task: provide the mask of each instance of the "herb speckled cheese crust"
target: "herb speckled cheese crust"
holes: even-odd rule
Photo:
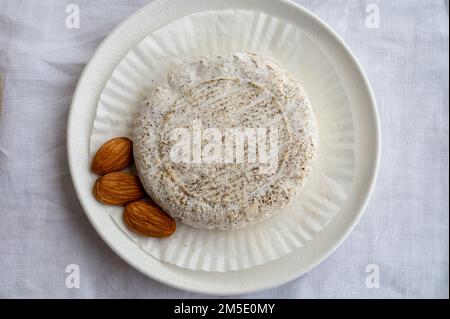
[[[315,161],[318,146],[315,118],[309,101],[299,84],[293,77],[271,60],[258,55],[247,53],[235,53],[228,55],[203,58],[191,64],[180,66],[174,70],[150,92],[141,109],[135,124],[134,135],[134,154],[137,170],[145,189],[155,202],[171,216],[190,226],[207,229],[234,230],[259,222],[271,216],[285,206],[296,196],[303,185]],[[177,128],[192,129],[193,120],[201,121],[202,128],[218,128],[222,131],[231,128],[278,128],[278,158],[277,169],[272,174],[262,174],[259,168],[269,164],[259,163],[174,163],[170,157],[170,149],[174,142],[170,138],[171,131]],[[245,155],[249,151],[245,144]]]

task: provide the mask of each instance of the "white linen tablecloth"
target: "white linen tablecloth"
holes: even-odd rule
[[[363,217],[351,235],[331,257],[302,277],[280,287],[242,297],[271,298],[448,298],[449,294],[449,174],[449,57],[448,48],[449,6],[446,0],[412,1],[395,0],[337,1],[297,1],[322,18],[347,42],[361,62],[371,82],[378,102],[383,142],[380,172],[375,192]],[[66,1],[0,0],[0,70],[4,80],[3,104],[0,113],[0,298],[82,298],[107,297],[192,298],[204,296],[169,288],[142,275],[115,255],[98,236],[87,220],[74,192],[68,170],[65,135],[68,111],[75,85],[84,66],[102,40],[116,25],[149,1],[145,0],[70,0]],[[81,287],[69,289],[66,285],[66,267],[71,264],[79,265]],[[80,28],[66,28],[67,4],[77,4],[80,10]],[[371,266],[379,269],[379,288],[368,288],[366,282]],[[372,19],[374,10],[379,10],[379,27]]]

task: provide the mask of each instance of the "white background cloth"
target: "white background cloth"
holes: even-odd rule
[[[353,233],[331,257],[302,277],[280,287],[242,297],[273,298],[404,298],[423,297],[449,298],[449,179],[449,125],[448,30],[449,6],[446,0],[412,1],[394,0],[361,1],[345,0],[335,1],[297,0],[304,6],[322,18],[347,42],[361,62],[371,82],[378,102],[383,142],[380,172],[376,188],[368,208]],[[149,1],[145,0],[70,0],[66,1],[0,0],[0,71],[4,77],[3,109],[0,114],[0,298],[42,298],[49,297],[72,298],[114,297],[186,298],[203,296],[170,288],[145,277],[115,255],[98,236],[87,220],[74,192],[68,170],[65,135],[69,106],[75,85],[84,66],[99,43],[117,24]],[[80,9],[80,29],[69,29],[65,27],[66,7],[70,3],[78,4]],[[67,264],[77,264],[80,268],[80,289],[66,288]],[[380,288],[366,288],[366,267],[369,263],[378,265],[380,272]],[[365,25],[366,6],[375,3],[380,11],[379,28],[370,29]]]

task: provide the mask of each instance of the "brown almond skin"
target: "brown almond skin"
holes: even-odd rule
[[[138,200],[145,196],[145,192],[138,177],[129,173],[121,172],[112,172],[98,178],[94,186],[93,192],[96,199],[103,203],[113,205],[124,205],[129,202]]]
[[[173,218],[168,215],[157,206],[154,203],[141,200],[142,201],[135,201],[130,203],[125,207],[124,216],[124,221],[129,228],[140,235],[159,238],[167,237],[174,233],[176,229],[176,223]]]
[[[102,145],[99,149],[94,157],[91,168],[94,173],[101,175],[116,171],[120,171],[132,163],[133,159],[132,141],[125,137],[119,137],[110,140]]]

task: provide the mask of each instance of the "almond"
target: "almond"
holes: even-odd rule
[[[95,156],[92,163],[92,171],[100,175],[106,174],[112,172],[121,170],[128,166],[133,160],[132,141],[125,137],[119,137],[108,141],[100,147]]]
[[[113,172],[100,177],[96,181],[93,192],[96,199],[105,204],[118,205],[123,205],[131,201],[137,200],[143,197],[145,193],[138,177],[129,173],[121,172]]]
[[[167,237],[176,231],[176,223],[173,218],[164,212],[154,203],[141,200],[129,203],[125,208],[124,216],[124,220],[127,226],[135,232],[141,235],[160,238]]]

